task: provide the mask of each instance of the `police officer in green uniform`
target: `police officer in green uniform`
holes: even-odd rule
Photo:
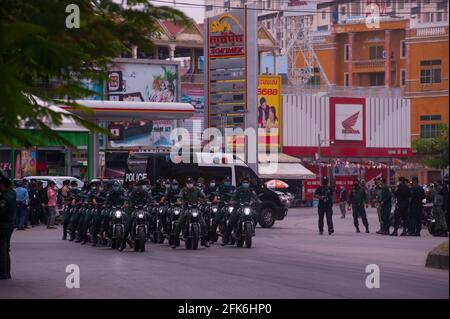
[[[396,190],[394,194],[396,198],[396,207],[394,215],[395,219],[394,232],[390,235],[395,236],[399,235],[398,234],[398,229],[401,223],[403,230],[400,236],[406,236],[408,232],[409,213],[409,209],[411,192],[404,177],[399,177],[399,183]]]
[[[72,181],[70,185],[70,190],[68,196],[68,205],[63,217],[63,240],[67,240],[67,235],[68,229],[74,213],[73,208],[74,208],[76,204],[76,200],[77,196],[81,191],[78,187],[77,183],[76,181]]]
[[[379,178],[377,186],[380,190],[378,201],[379,201],[380,216],[381,220],[380,225],[380,229],[377,234],[385,235],[389,235],[389,230],[390,226],[389,219],[392,206],[392,194],[390,188],[386,184],[385,178]]]
[[[4,280],[11,279],[11,275],[10,246],[10,242],[14,227],[14,223],[16,212],[16,195],[15,191],[11,189],[11,183],[9,179],[5,177],[3,173],[0,170],[0,280]]]
[[[109,211],[106,206],[107,202],[108,195],[110,192],[112,187],[112,183],[108,182],[105,188],[100,187],[98,195],[96,199],[97,205],[98,203],[98,208],[97,212],[93,217],[93,241],[92,246],[96,246],[98,241],[98,235],[99,235],[103,220],[105,215],[109,214]]]
[[[233,197],[233,201],[238,204],[241,203],[250,203],[253,201],[259,203],[261,203],[256,193],[250,187],[250,183],[248,178],[243,178],[240,186],[236,190]],[[224,246],[228,244],[231,233],[234,227],[238,221],[238,216],[237,209],[234,209],[232,213],[230,214],[230,218],[225,232],[222,245]],[[253,223],[254,225],[253,230],[255,230],[256,224],[256,217],[253,212]]]
[[[83,217],[83,221],[81,235],[81,244],[84,245],[88,242],[87,234],[90,223],[93,222],[94,218],[93,209],[98,208],[96,215],[101,214],[101,208],[102,210],[101,204],[103,204],[106,199],[102,197],[103,189],[100,182],[95,182],[91,184],[91,190],[89,193],[89,201],[91,208],[86,211]],[[96,239],[95,237],[94,243]],[[95,234],[90,234],[93,235]]]
[[[354,224],[357,233],[360,233],[358,218],[361,217],[363,224],[366,229],[366,233],[369,233],[369,225],[365,209],[364,204],[368,207],[368,201],[367,194],[365,188],[361,187],[358,179],[354,179],[354,183],[349,196],[348,205],[351,206],[353,213]]]
[[[327,176],[323,176],[321,182],[322,185],[315,190],[314,197],[319,200],[318,209],[319,221],[318,219],[319,234],[322,235],[324,226],[324,216],[326,216],[328,231],[329,235],[332,235],[334,232],[334,227],[332,217],[333,213],[332,209],[333,203],[334,188],[329,186],[329,181]]]
[[[378,221],[379,219],[380,228],[378,232],[376,233],[379,233],[383,231],[384,227],[383,228],[383,223],[381,211],[381,201],[382,191],[381,180],[380,178],[376,178],[375,181],[374,200],[375,206],[377,211]]]
[[[182,189],[180,194],[181,198],[181,202],[186,206],[189,204],[193,205],[205,200],[206,198],[205,194],[197,187],[194,186],[194,181],[191,177],[186,180],[186,186]],[[183,209],[179,217],[179,221],[176,227],[175,232],[176,237],[172,246],[172,248],[176,248],[179,234],[184,228],[186,220],[186,213]],[[200,214],[199,218],[201,229],[202,237],[201,244],[206,247],[210,247],[206,237],[206,224],[201,214]]]
[[[132,213],[135,206],[144,206],[148,204],[151,200],[151,195],[148,188],[147,182],[143,180],[139,180],[136,185],[137,187],[130,193],[129,198],[129,202],[130,206],[126,211],[124,219],[125,223],[124,235],[125,241],[123,242],[121,247],[119,247],[119,251],[124,251],[127,242],[132,247],[132,242],[130,241],[129,236],[131,231],[132,223]]]
[[[225,203],[232,201],[234,196],[235,188],[232,184],[232,179],[228,176],[224,180],[223,184],[218,187],[218,193],[220,202],[218,212],[216,212],[212,225],[211,234],[211,240],[215,237],[218,226],[225,217],[226,212],[222,209]]]
[[[166,189],[166,191],[164,195],[161,199],[161,203],[174,204],[179,201],[180,195],[181,190],[180,190],[178,181],[175,179],[173,179],[170,184],[170,188]],[[168,221],[168,210],[164,208],[161,218],[162,225],[164,230],[167,231]]]
[[[83,220],[82,215],[80,211],[82,207],[83,202],[89,197],[89,190],[86,185],[86,187],[77,194],[75,196],[75,206],[77,207],[73,213],[71,217],[70,223],[69,226],[69,231],[71,235],[70,241],[72,241],[76,239],[76,242],[81,242],[80,234],[82,227]],[[75,239],[77,229],[79,234],[77,239],[76,237]]]
[[[447,225],[445,217],[445,211],[443,210],[444,198],[444,192],[443,188],[442,181],[438,181],[440,182],[435,183],[435,186],[432,192],[433,198],[433,204],[432,213],[436,221],[435,236],[444,237],[448,237],[448,232]]]

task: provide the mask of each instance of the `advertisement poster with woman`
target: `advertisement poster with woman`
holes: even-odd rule
[[[272,145],[281,143],[281,123],[282,119],[281,108],[281,76],[263,75],[258,76],[258,126],[259,144]]]

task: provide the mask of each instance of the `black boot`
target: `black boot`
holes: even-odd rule
[[[391,234],[391,236],[398,236],[398,229],[394,229],[394,230]]]
[[[229,236],[225,235],[227,236],[223,237],[223,241],[221,245],[224,246],[226,246],[228,244],[229,240]]]
[[[356,226],[356,233],[360,233],[360,230],[358,226]]]
[[[370,233],[369,228],[367,225],[366,229],[366,233]]]
[[[210,247],[209,243],[206,237],[201,240],[201,245],[208,248],[209,247]]]
[[[62,240],[67,240],[67,233],[65,232],[63,232],[63,235]]]

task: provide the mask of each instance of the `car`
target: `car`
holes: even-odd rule
[[[191,160],[178,162],[182,158],[178,158],[177,163],[171,160],[170,153],[160,152],[148,152],[144,154],[133,154],[141,161],[138,166],[135,162],[129,162],[124,175],[124,186],[126,187],[131,183],[144,179],[149,179],[154,186],[157,178],[174,178],[183,185],[188,177],[196,178],[203,177],[206,181],[213,176],[218,183],[222,183],[223,179],[227,176],[231,177],[233,185],[237,185],[244,177],[249,179],[251,186],[259,196],[262,202],[257,209],[258,221],[262,228],[269,228],[273,226],[276,220],[283,220],[287,214],[289,202],[284,193],[279,193],[267,188],[263,182],[253,170],[244,162],[231,154],[223,153],[217,154],[194,152],[188,153]],[[146,158],[146,166],[142,165],[142,160]]]
[[[43,188],[47,187],[49,181],[54,181],[58,189],[60,189],[63,187],[63,183],[65,180],[69,180],[70,182],[75,181],[77,182],[77,187],[81,189],[84,185],[82,181],[77,178],[70,176],[30,176],[23,178],[26,179],[28,182],[32,180],[42,181],[43,183]]]

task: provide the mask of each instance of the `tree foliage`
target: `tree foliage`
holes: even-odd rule
[[[1,0],[0,10],[0,145],[23,146],[39,144],[39,139],[29,130],[20,129],[24,127],[40,130],[45,138],[71,144],[50,128],[62,124],[62,114],[43,106],[41,100],[50,104],[57,103],[60,98],[68,99],[70,105],[76,100],[93,94],[83,83],[87,79],[98,81],[106,79],[107,67],[113,58],[134,44],[147,51],[153,46],[150,37],[157,32],[156,20],[171,20],[183,24],[188,21],[186,16],[178,10],[168,7],[155,7],[147,0],[129,0],[126,7],[112,0]],[[80,28],[66,28],[66,18],[71,13],[66,13],[66,7],[70,4],[77,4],[80,10]],[[78,123],[91,130],[102,130],[82,116],[69,115]],[[80,105],[73,104],[79,109],[83,109]]]
[[[432,138],[423,138],[413,141],[412,145],[413,149],[420,157],[422,163],[429,167],[442,169],[448,167],[449,163],[449,135],[448,126],[444,125],[439,125],[439,133],[436,137]]]

